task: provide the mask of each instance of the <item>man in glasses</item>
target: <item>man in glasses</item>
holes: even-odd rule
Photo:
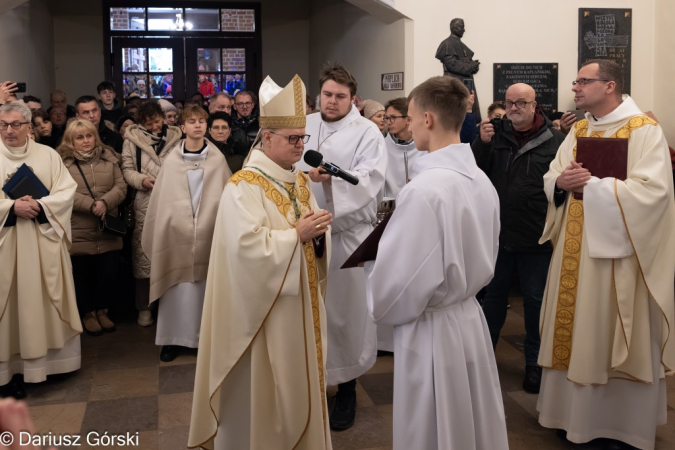
[[[499,243],[499,250],[494,277],[488,285],[483,301],[483,308],[494,348],[499,339],[501,329],[505,322],[512,279],[517,272],[522,290],[526,335],[524,344],[525,356],[525,376],[522,389],[530,393],[538,393],[540,388],[541,370],[537,364],[540,343],[539,328],[540,312],[552,250],[550,243],[539,244],[545,221],[547,203],[543,188],[543,177],[564,138],[563,134],[552,128],[552,124],[537,105],[535,91],[530,85],[518,83],[508,87],[505,96],[506,115],[509,121],[497,121],[498,129],[487,118],[480,123],[480,135],[475,140],[472,147],[478,166],[488,175],[499,195],[501,227]]]
[[[246,157],[259,131],[259,114],[253,94],[248,91],[240,91],[235,94],[233,106],[234,111],[233,118],[233,136],[235,141],[244,143],[244,146],[237,146],[239,152],[239,148],[244,148],[246,152],[241,155]]]
[[[330,418],[331,429],[339,431],[353,426],[356,410],[356,379],[372,367],[376,359],[377,342],[376,327],[367,312],[364,272],[357,268],[340,270],[341,266],[373,229],[372,224],[376,221],[377,201],[384,186],[387,157],[383,136],[375,124],[361,115],[354,103],[358,84],[352,74],[339,64],[324,66],[320,74],[320,113],[308,115],[306,132],[312,136],[305,148],[319,151],[328,160],[359,179],[358,185],[353,185],[303,164],[301,169],[309,171],[313,192],[320,207],[329,210],[335,218],[332,236],[334,251],[330,266],[326,298],[329,349],[327,368],[327,385],[338,385],[335,407]]]
[[[267,76],[261,87],[261,136],[244,167],[229,179],[222,196],[215,225],[201,327],[189,443],[191,448],[232,449],[289,449],[326,450],[331,448],[326,396],[325,362],[327,346],[324,298],[327,267],[330,256],[330,232],[331,214],[319,208],[309,186],[309,178],[296,167],[308,138],[305,131],[305,86],[297,74],[283,90]]]
[[[564,430],[569,441],[581,444],[599,437],[614,440],[607,449],[654,448],[656,427],[666,423],[667,403],[665,374],[675,369],[675,326],[673,273],[675,269],[675,207],[670,157],[664,134],[658,123],[643,113],[629,96],[622,98],[623,78],[620,65],[607,60],[590,60],[582,66],[572,87],[577,108],[587,111],[584,119],[577,122],[564,141],[544,178],[544,188],[549,202],[542,242],[550,241],[555,248],[541,317],[542,342],[538,363],[544,368],[538,406],[540,423],[545,427]],[[578,137],[628,139],[626,179],[601,178],[575,160]],[[583,193],[583,199],[575,199],[572,193]]]
[[[71,243],[71,218],[76,186],[57,152],[28,138],[31,127],[31,112],[23,102],[11,102],[0,107],[0,180],[4,186],[23,164],[28,166],[50,193],[40,198],[34,198],[28,195],[13,199],[0,190],[0,268],[0,322],[0,396],[26,397],[24,382],[33,383],[44,382],[48,375],[74,371],[80,368],[80,335],[82,328],[77,306],[68,249]]]

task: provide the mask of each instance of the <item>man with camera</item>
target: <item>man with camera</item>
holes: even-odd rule
[[[543,177],[565,136],[554,128],[542,110],[537,107],[534,88],[526,84],[514,84],[507,89],[505,97],[506,119],[486,119],[480,122],[480,134],[471,146],[478,165],[490,178],[499,196],[501,228],[499,242],[499,250],[494,277],[487,287],[483,303],[484,312],[493,343],[495,348],[507,313],[508,298],[514,273],[518,273],[523,296],[526,336],[524,344],[526,367],[526,374],[522,389],[531,393],[539,393],[541,370],[537,365],[540,341],[539,330],[539,317],[552,250],[550,243],[539,245],[538,241],[543,232],[548,203],[543,188]]]

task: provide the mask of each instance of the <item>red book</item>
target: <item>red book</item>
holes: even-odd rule
[[[627,179],[628,139],[622,138],[598,138],[578,137],[577,144],[576,163],[583,163],[583,167],[589,170],[592,176],[599,178],[605,178],[610,177],[622,180]],[[574,193],[574,198],[579,200],[583,199],[583,195],[579,193]]]

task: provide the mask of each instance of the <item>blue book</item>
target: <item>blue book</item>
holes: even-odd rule
[[[24,163],[2,188],[2,189],[10,199],[15,200],[24,196],[28,195],[37,200],[49,195],[50,192],[41,181],[25,163]]]

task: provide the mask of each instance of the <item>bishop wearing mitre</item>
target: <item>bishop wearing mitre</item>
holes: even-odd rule
[[[314,450],[331,449],[325,389],[326,324],[324,298],[327,268],[330,257],[330,232],[331,214],[318,208],[306,175],[296,168],[309,136],[305,135],[305,86],[297,74],[283,90],[268,76],[260,88],[260,133],[243,168],[230,179],[223,192],[216,221],[205,293],[188,448],[219,449],[298,449]]]

